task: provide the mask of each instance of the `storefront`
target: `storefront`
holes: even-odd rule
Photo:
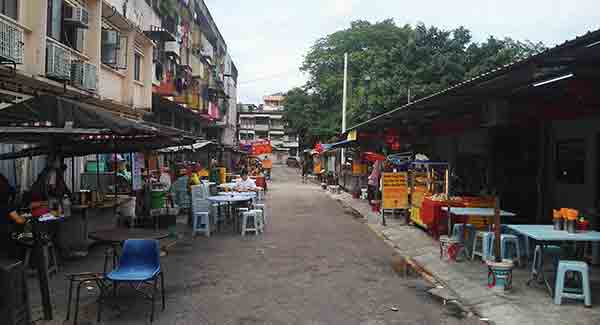
[[[584,214],[594,215],[600,204],[599,139],[600,97],[591,90],[600,80],[591,67],[600,63],[600,47],[594,46],[600,39],[600,31],[596,31],[529,58],[482,75],[428,97],[420,99],[350,129],[361,134],[380,134],[375,140],[385,147],[383,129],[394,128],[400,133],[399,141],[403,149],[424,153],[433,160],[447,162],[450,167],[451,194],[466,197],[499,196],[502,209],[515,212],[516,216],[507,221],[517,223],[551,223],[551,208],[567,207],[579,209]]]

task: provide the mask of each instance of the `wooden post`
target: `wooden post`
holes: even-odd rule
[[[495,197],[494,206],[494,225],[495,229],[494,230],[495,235],[494,246],[494,250],[495,258],[496,262],[502,262],[501,251],[501,225],[500,206],[500,202],[499,197]]]

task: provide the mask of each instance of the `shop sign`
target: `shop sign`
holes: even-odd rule
[[[397,173],[382,173],[382,191],[383,209],[408,209],[408,176],[406,172],[399,172]]]

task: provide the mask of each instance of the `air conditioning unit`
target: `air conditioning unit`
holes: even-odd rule
[[[76,7],[65,5],[64,14],[64,22],[67,24],[72,24],[76,25],[81,28],[88,28],[89,22],[89,18],[88,13],[86,9],[80,7]]]
[[[47,45],[46,70],[46,76],[53,79],[62,80],[70,80],[71,68],[71,55],[70,51],[52,42],[48,42]]]
[[[0,20],[0,57],[5,60],[14,62],[20,65],[23,61],[23,30],[19,27],[13,24],[3,20]]]
[[[78,61],[74,61],[71,66],[71,76],[72,84],[76,87],[94,91],[97,89],[97,85],[96,81],[97,77],[97,69],[95,65],[86,62]]]

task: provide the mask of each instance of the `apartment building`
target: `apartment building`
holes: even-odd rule
[[[158,123],[226,143],[237,142],[236,117],[237,70],[227,51],[227,46],[203,0],[0,0],[0,109],[40,95],[49,95],[66,98],[111,112],[117,117]],[[8,151],[11,146],[0,146],[0,154]]]
[[[160,20],[145,1],[137,1],[138,7],[127,14],[123,1],[111,0],[0,0],[0,62],[3,68],[0,78],[0,91],[5,106],[36,95],[48,93],[74,98],[128,115],[140,117],[143,113],[151,111],[152,78],[151,80],[153,40],[144,33],[145,24]]]
[[[264,103],[260,105],[246,104],[238,104],[238,110],[239,122],[238,126],[239,130],[238,135],[240,142],[244,142],[258,140],[270,140],[275,151],[284,152],[290,156],[297,156],[298,152],[298,139],[296,134],[292,130],[287,128],[283,115],[284,111],[283,103],[285,98],[281,93],[263,97]]]
[[[154,7],[163,13],[162,25],[152,28],[157,44],[154,55],[153,88],[155,121],[170,126],[192,132],[223,144],[232,145],[236,142],[236,113],[235,104],[237,93],[237,70],[227,51],[227,45],[203,0],[188,0],[175,2],[170,0],[170,7],[159,1],[152,1]]]

